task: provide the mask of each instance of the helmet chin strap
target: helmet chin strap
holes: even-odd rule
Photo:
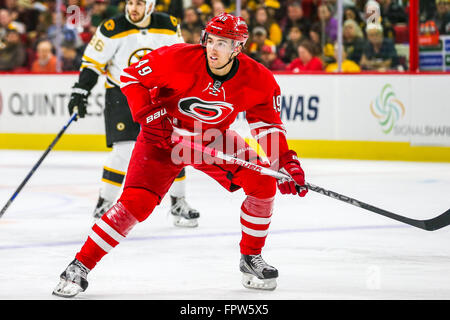
[[[235,59],[231,56],[234,54],[231,54],[227,63],[225,63],[222,67],[216,68],[214,69],[220,70],[224,68],[234,60]]]
[[[228,62],[223,65],[222,67],[216,68],[214,69],[220,70],[224,68],[228,65],[233,61],[235,57],[234,58],[232,57],[234,52],[236,52],[236,50],[233,50],[233,51],[230,55]]]

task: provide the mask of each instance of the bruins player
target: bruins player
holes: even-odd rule
[[[109,153],[104,166],[99,198],[94,213],[94,218],[100,218],[113,204],[119,194],[124,179],[135,141],[140,130],[139,124],[133,122],[126,97],[121,93],[119,77],[123,69],[140,60],[142,56],[159,47],[183,42],[179,25],[176,18],[160,12],[153,12],[156,0],[127,0],[124,13],[102,23],[86,48],[82,60],[81,69],[78,81],[73,88],[68,108],[70,115],[77,108],[79,119],[86,116],[87,101],[91,90],[97,82],[99,75],[106,74],[106,81],[105,108],[104,112],[107,146],[113,149]],[[188,205],[185,199],[185,172],[183,168],[170,189],[171,203],[171,211],[176,226],[189,227],[194,227],[198,225],[199,212]]]

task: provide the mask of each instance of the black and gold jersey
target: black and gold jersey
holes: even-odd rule
[[[176,18],[167,14],[159,12],[154,12],[151,16],[151,21],[150,25],[144,28],[140,28],[128,21],[124,14],[119,15],[103,22],[98,28],[85,50],[82,60],[81,69],[88,68],[94,71],[98,74],[106,74],[107,81],[104,85],[108,88],[114,86],[120,86],[119,76],[123,69],[135,62],[139,61],[142,56],[159,47],[183,42],[178,22]]]

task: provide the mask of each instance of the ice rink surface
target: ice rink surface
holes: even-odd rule
[[[89,275],[89,288],[76,299],[233,300],[374,299],[433,299],[446,300],[450,298],[450,227],[431,232],[421,230],[313,192],[302,198],[277,194],[273,218],[263,255],[264,259],[279,269],[278,288],[270,293],[246,289],[241,284],[241,275],[239,271],[240,205],[244,198],[243,191],[229,193],[204,174],[187,168],[187,201],[201,212],[199,227],[194,229],[175,228],[168,214],[169,201],[166,197],[147,220],[135,227],[124,241],[106,256]],[[61,273],[85,241],[92,223],[91,215],[96,203],[105,153],[69,152],[52,151],[0,220],[0,300],[20,299],[61,299],[51,295]],[[303,166],[309,182],[408,217],[422,219],[435,217],[450,208],[450,163],[400,162],[303,159]],[[43,152],[39,151],[14,151],[0,150],[0,208],[5,204]]]

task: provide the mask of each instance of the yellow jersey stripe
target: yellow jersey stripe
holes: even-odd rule
[[[150,28],[151,29],[147,29],[147,32],[155,34],[159,34],[174,35],[176,34],[176,31],[168,29],[164,29]],[[112,39],[116,39],[125,37],[129,35],[139,33],[140,31],[141,30],[134,29],[132,30],[130,30],[122,32],[110,37]]]
[[[176,31],[168,29],[161,29],[151,28],[147,30],[149,31],[147,32],[151,33],[160,34],[175,35],[176,33]]]
[[[119,183],[103,178],[100,180],[102,181],[109,184],[119,187],[123,186],[121,185],[123,184]]]
[[[102,68],[103,68],[107,65],[105,64],[107,63],[103,64],[85,55],[83,55],[82,60],[84,60],[88,62],[98,66]]]
[[[186,179],[186,176],[182,176],[184,177],[176,178],[175,179],[174,181],[176,182],[179,181],[182,181]]]
[[[83,70],[85,68],[89,68],[98,73],[101,75],[105,73],[105,71],[97,66],[97,65],[92,64],[83,62],[80,68],[80,70]]]

